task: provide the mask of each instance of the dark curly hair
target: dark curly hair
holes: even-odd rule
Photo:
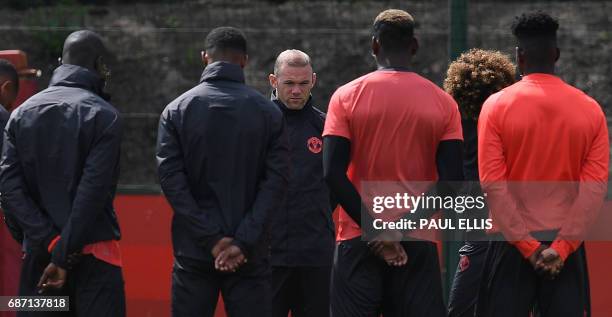
[[[511,27],[513,35],[519,39],[532,38],[555,38],[559,25],[558,21],[543,11],[534,11],[536,12],[525,13],[515,18]]]
[[[485,50],[479,49],[472,49],[464,53],[449,65],[446,78],[443,85],[446,92],[454,98],[458,104],[463,118],[477,120],[483,103],[489,96],[514,83],[515,81],[515,67],[508,56],[498,51]]]

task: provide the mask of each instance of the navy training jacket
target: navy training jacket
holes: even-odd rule
[[[54,72],[48,88],[33,96],[12,113],[5,129],[2,156],[0,163],[0,187],[2,207],[9,218],[14,220],[24,233],[24,250],[46,250],[53,237],[61,236],[52,253],[51,261],[61,267],[66,267],[67,255],[81,250],[85,245],[102,241],[120,239],[120,232],[113,205],[118,178],[121,134],[121,119],[118,111],[107,101],[108,97],[103,93],[103,80],[94,72],[80,66],[64,64],[58,67]]]
[[[157,145],[157,159],[159,179],[164,193],[174,211],[172,222],[172,236],[175,255],[212,262],[211,250],[220,238],[230,235],[250,260],[268,258],[269,252],[269,229],[270,219],[283,203],[288,183],[288,147],[282,113],[274,104],[252,88],[245,85],[241,66],[225,62],[215,62],[205,68],[199,84],[170,103],[160,117]]]

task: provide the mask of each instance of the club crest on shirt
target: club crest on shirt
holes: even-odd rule
[[[313,153],[317,154],[321,152],[322,148],[322,141],[320,138],[316,137],[312,137],[308,139],[307,144],[308,149]]]
[[[465,255],[461,255],[459,263],[459,268],[460,272],[463,272],[468,269],[470,264],[469,257]]]

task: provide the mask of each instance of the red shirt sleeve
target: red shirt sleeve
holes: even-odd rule
[[[350,140],[351,138],[348,112],[346,108],[348,107],[341,101],[339,89],[332,96],[329,104],[324,127],[323,136],[333,135],[334,136],[338,136],[346,138]]]
[[[449,112],[448,118],[449,118],[444,134],[442,136],[441,140],[463,140],[463,135],[461,121],[461,116],[458,107],[457,103],[455,101],[451,96],[447,95],[446,97],[450,104],[448,108]]]

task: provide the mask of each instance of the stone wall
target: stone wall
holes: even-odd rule
[[[113,96],[113,102],[125,115],[126,126],[122,157],[122,184],[157,184],[154,152],[158,116],[167,103],[198,82],[202,69],[200,54],[207,31],[219,25],[230,25],[243,28],[249,40],[250,63],[246,70],[247,82],[266,95],[269,91],[267,76],[272,70],[275,57],[283,49],[296,48],[310,53],[319,81],[313,93],[319,106],[324,110],[329,97],[338,86],[374,69],[374,64],[369,52],[369,27],[377,12],[392,7],[405,9],[413,14],[418,24],[417,34],[421,47],[415,62],[417,71],[438,84],[442,82],[449,58],[448,51],[449,20],[448,1],[288,1],[278,4],[267,1],[229,1],[210,0],[168,4],[139,4],[100,6],[51,6],[18,11],[0,10],[0,49],[22,49],[28,53],[32,65],[43,70],[40,87],[45,88],[60,55],[63,40],[71,31],[87,27],[102,34],[115,56],[112,62],[112,78],[109,89]],[[612,3],[603,1],[469,1],[468,36],[469,47],[496,49],[512,54],[514,45],[509,28],[514,16],[526,10],[543,9],[558,17],[561,23],[560,44],[562,51],[558,72],[564,79],[589,93],[607,109],[612,107],[612,65],[609,54],[612,50],[612,25],[610,18]]]

